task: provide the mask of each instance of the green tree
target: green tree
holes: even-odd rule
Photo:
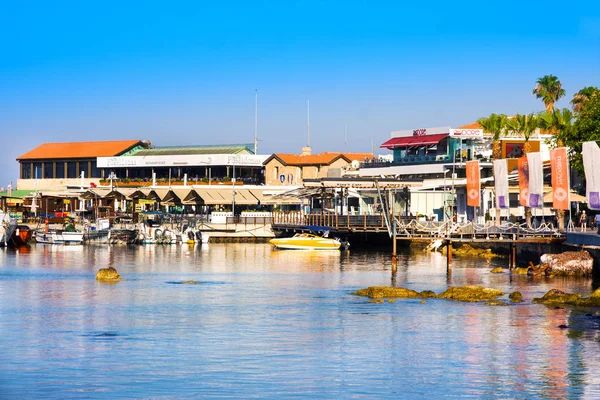
[[[575,117],[572,111],[567,108],[562,109],[555,109],[552,113],[543,112],[538,115],[539,127],[543,130],[552,134],[550,141],[553,147],[564,147],[565,139],[573,135]]]
[[[507,125],[508,127],[508,131],[515,135],[524,137],[525,143],[523,149],[524,153],[527,153],[531,151],[531,146],[529,142],[531,137],[538,127],[539,123],[538,119],[536,115],[532,113],[526,115],[517,113],[517,115],[513,118],[508,119]]]
[[[541,98],[544,103],[547,112],[552,112],[554,108],[554,103],[561,98],[565,96],[565,91],[562,87],[562,83],[561,83],[556,76],[550,75],[546,75],[536,80],[536,86],[532,93],[538,98]]]
[[[593,93],[590,97],[583,105],[577,119],[573,125],[572,131],[563,138],[564,145],[568,147],[570,155],[572,168],[576,169],[583,177],[584,173],[582,154],[582,143],[586,141],[600,141],[600,93]]]
[[[497,114],[493,113],[488,117],[484,118],[480,118],[477,122],[482,126],[484,132],[492,135],[493,143],[493,159],[501,159],[501,154],[500,137],[506,132],[507,126],[507,116],[503,114]]]
[[[599,89],[594,86],[585,87],[580,90],[575,94],[570,102],[575,113],[580,113],[583,106],[590,98],[594,93],[598,93]]]

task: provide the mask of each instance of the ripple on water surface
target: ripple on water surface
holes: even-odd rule
[[[211,245],[198,248],[183,246],[106,247],[82,246],[67,249],[33,246],[27,254],[6,250],[0,252],[0,368],[0,393],[9,398],[136,398],[159,397],[178,398],[243,397],[280,398],[418,398],[455,397],[496,398],[600,398],[600,385],[593,372],[600,368],[597,362],[599,317],[596,310],[557,309],[530,302],[552,288],[589,294],[592,282],[584,280],[538,280],[488,272],[493,266],[505,266],[506,260],[455,259],[451,275],[446,274],[445,259],[441,255],[415,252],[399,255],[397,273],[392,277],[389,253],[374,252],[276,252],[267,244]],[[350,293],[366,286],[393,285],[439,293],[449,286],[475,284],[523,293],[525,302],[498,307],[436,299],[401,299],[376,305]],[[94,281],[97,269],[113,265],[124,279],[110,286]]]

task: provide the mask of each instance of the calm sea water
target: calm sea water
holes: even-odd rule
[[[273,250],[268,244],[212,244],[199,248],[181,246],[109,247],[84,246],[74,247],[33,246],[27,251],[0,250],[0,398],[111,398],[338,398],[600,398],[599,316],[595,310],[554,309],[530,302],[552,288],[589,295],[592,284],[589,280],[548,280],[489,273],[492,267],[506,264],[506,259],[488,262],[477,259],[456,260],[451,275],[447,275],[444,256],[417,252],[400,256],[397,274],[393,279],[389,254],[380,252],[305,252]],[[420,290],[431,289],[438,293],[453,285],[478,284],[510,292],[518,289],[525,295],[525,303],[503,307],[435,300],[399,300],[394,303],[374,304],[350,292],[368,286],[389,284]],[[113,285],[98,283],[93,279],[98,268],[114,266],[125,280]],[[199,284],[180,284],[193,279]]]

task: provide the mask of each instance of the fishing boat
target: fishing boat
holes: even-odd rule
[[[342,242],[336,238],[323,237],[309,233],[300,233],[288,238],[279,238],[271,239],[269,242],[279,249],[310,250],[339,250],[342,245]]]
[[[17,228],[17,220],[13,218],[10,218],[10,215],[6,213],[0,212],[0,247],[8,246],[11,238],[13,234]]]
[[[60,230],[51,230],[47,232],[43,230],[39,230],[35,232],[35,239],[36,243],[47,244],[55,244],[76,245],[83,244],[83,232],[77,232],[79,231],[72,232]]]
[[[14,248],[18,248],[25,245],[29,244],[33,236],[33,231],[26,225],[17,225],[17,226],[12,235],[8,246],[13,246]]]

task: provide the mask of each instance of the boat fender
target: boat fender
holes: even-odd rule
[[[196,238],[200,243],[202,240],[202,233],[200,231],[196,231]]]
[[[188,239],[193,241],[194,239],[194,235],[193,230],[192,232],[191,230],[187,232]]]
[[[162,235],[162,231],[159,229],[155,229],[154,238],[156,240]]]

